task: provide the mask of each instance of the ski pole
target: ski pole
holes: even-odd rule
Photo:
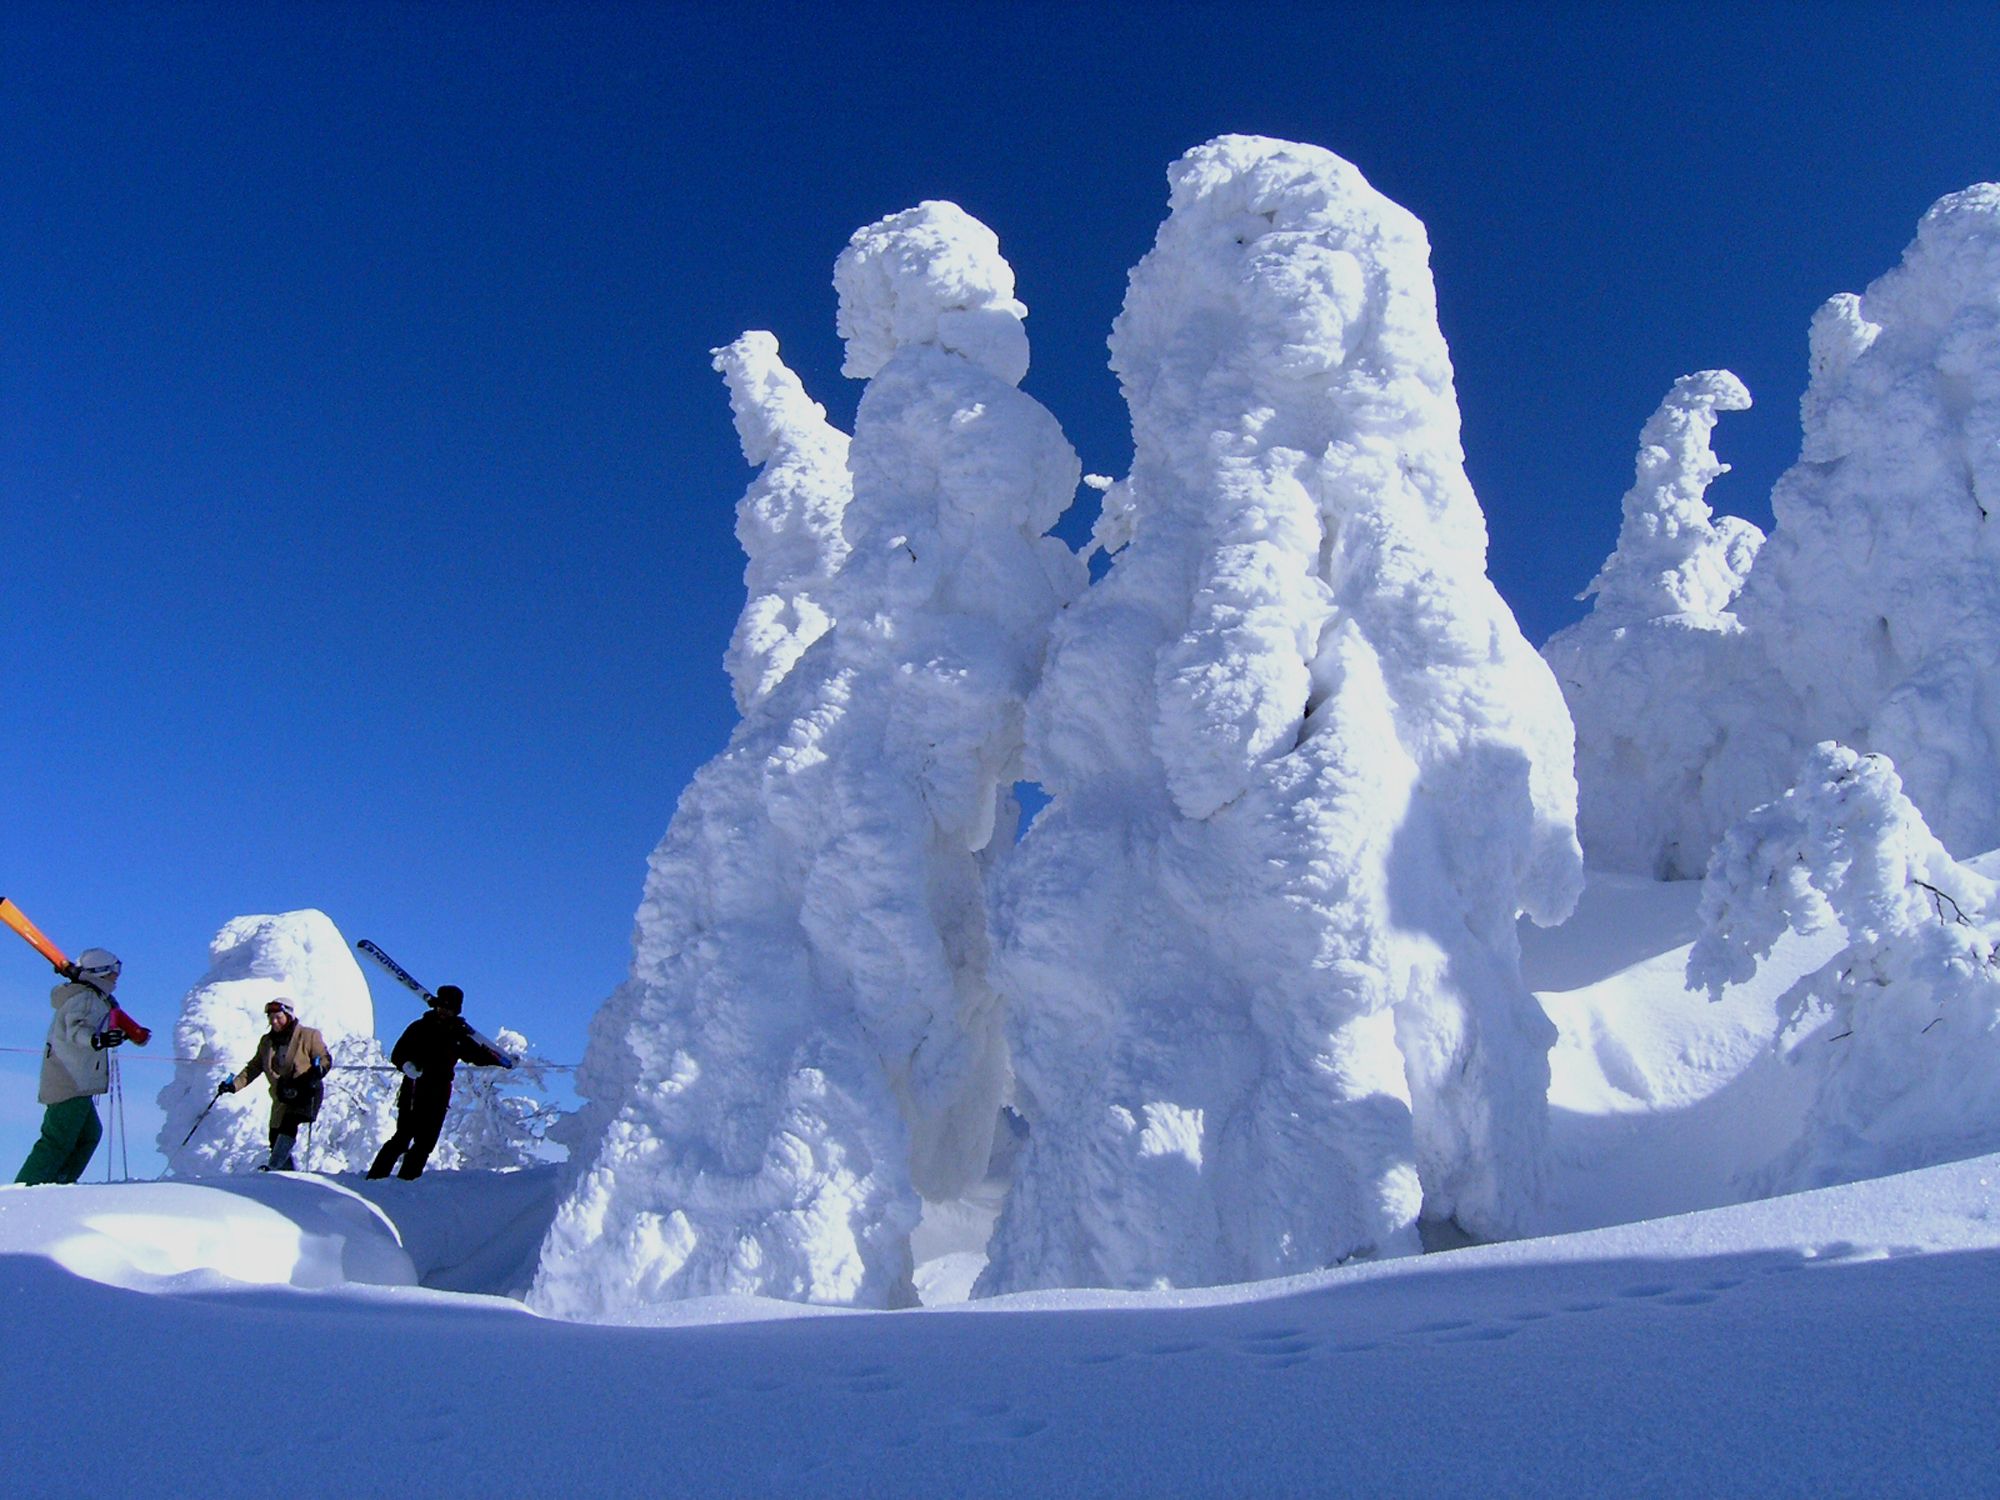
[[[185,1148],[198,1128],[222,1096],[218,1093],[211,1097],[208,1103],[198,1115],[195,1121],[178,1149]]]

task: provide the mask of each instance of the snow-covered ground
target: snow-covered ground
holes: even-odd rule
[[[455,1494],[923,1495],[1646,1494],[1979,1494],[1999,1489],[2000,1158],[1984,1157],[1820,1192],[1720,1207],[1804,1104],[1771,1042],[1779,990],[1814,958],[1803,949],[1713,1006],[1682,984],[1696,888],[1596,876],[1570,925],[1525,935],[1525,969],[1558,1025],[1552,1138],[1557,1156],[1545,1236],[1198,1293],[1041,1292],[902,1313],[832,1313],[742,1298],[670,1304],[655,1327],[584,1325],[537,1317],[518,1302],[556,1196],[555,1172],[433,1173],[412,1184],[302,1175],[0,1190],[0,1273],[9,1351],[0,1364],[0,1437],[8,1495]],[[964,1239],[984,1220],[975,1209],[919,1232],[920,1283],[934,1294],[970,1284]]]

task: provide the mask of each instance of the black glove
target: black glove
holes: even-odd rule
[[[125,1032],[117,1028],[110,1028],[102,1032],[93,1033],[91,1043],[93,1050],[104,1050],[116,1047],[126,1040]]]
[[[238,1089],[233,1077],[222,1080],[216,1087],[216,1093],[218,1097],[227,1094],[232,1094]]]

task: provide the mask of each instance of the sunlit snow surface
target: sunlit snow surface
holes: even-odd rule
[[[553,1202],[554,1173],[430,1174],[414,1183],[247,1176],[181,1183],[0,1190],[0,1285],[9,1323],[0,1369],[0,1430],[9,1496],[265,1494],[306,1475],[315,1494],[1048,1495],[1994,1493],[2000,1295],[2000,1158],[1980,1158],[1822,1192],[1214,1291],[1152,1294],[1045,1292],[902,1314],[823,1313],[751,1299],[698,1299],[661,1310],[672,1326],[608,1327],[543,1320],[494,1292],[519,1291]],[[1563,1032],[1555,1054],[1553,1228],[1726,1200],[1736,1175],[1797,1120],[1768,1031],[1780,977],[1709,1006],[1681,985],[1695,888],[1596,878],[1569,927],[1527,937],[1524,965]]]

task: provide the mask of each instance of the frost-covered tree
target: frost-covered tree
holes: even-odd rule
[[[1671,590],[1676,610],[1641,621],[1603,591],[1595,615],[1549,644],[1578,720],[1584,841],[1594,863],[1665,876],[1689,875],[1702,863],[1701,843],[1782,792],[1800,759],[1814,743],[1835,741],[1891,755],[1913,800],[1946,846],[1966,856],[2000,844],[2000,457],[2000,185],[1981,184],[1943,198],[1927,212],[1900,263],[1860,295],[1836,295],[1814,316],[1800,458],[1773,489],[1774,526],[1732,599],[1717,602],[1734,566],[1729,537],[1711,539],[1695,590]],[[1699,520],[1692,498],[1709,466],[1704,431],[1680,460],[1686,480],[1668,508]],[[1655,606],[1668,600],[1646,583],[1662,552],[1653,534],[1641,532],[1637,581]],[[1622,579],[1634,498],[1646,490],[1644,454],[1641,483],[1627,499],[1627,527],[1607,574]]]
[[[1749,979],[1783,934],[1839,932],[1844,945],[1784,997],[1791,1031],[1808,1034],[1789,1057],[1820,1075],[1800,1136],[1751,1186],[1766,1191],[1809,1189],[2000,1148],[2000,921],[1994,884],[1951,859],[1908,798],[1889,759],[1825,742],[1810,753],[1796,787],[1742,819],[1718,846],[1704,881],[1701,933],[1689,956],[1688,979],[1718,998],[1725,985]]]
[[[546,1096],[546,1076],[550,1065],[521,1033],[502,1027],[494,1038],[499,1048],[518,1060],[513,1068],[462,1066],[458,1068],[444,1126],[430,1161],[430,1169],[505,1171],[540,1165],[552,1159],[542,1144],[562,1116],[558,1106]]]
[[[210,969],[185,997],[174,1030],[174,1053],[183,1060],[158,1097],[165,1117],[157,1140],[170,1175],[190,1175],[251,1169],[267,1160],[270,1095],[264,1083],[216,1101],[216,1084],[248,1063],[268,1025],[263,1008],[272,998],[290,999],[300,1023],[320,1029],[335,1060],[319,1118],[297,1152],[301,1167],[323,1172],[363,1171],[393,1126],[395,1083],[373,1032],[373,1004],[366,982],[339,930],[324,913],[310,909],[281,914],[238,917],[225,925],[210,944]],[[215,1105],[184,1147],[183,1140],[212,1099]]]
[[[1582,597],[1596,596],[1592,614],[1549,640],[1543,652],[1561,684],[1575,723],[1580,837],[1593,867],[1670,879],[1699,876],[1715,841],[1741,809],[1746,783],[1774,796],[1782,787],[1764,768],[1781,762],[1793,742],[1767,725],[1775,707],[1766,696],[1745,692],[1745,681],[1758,680],[1758,665],[1731,607],[1764,537],[1746,520],[1713,516],[1705,498],[1710,483],[1728,470],[1710,447],[1718,412],[1748,409],[1749,391],[1727,370],[1682,376],[1642,429],[1634,485],[1626,492],[1617,547]]]
[[[714,366],[725,378],[741,450],[760,471],[737,504],[735,531],[746,552],[746,601],[731,637],[726,663],[744,720],[731,747],[756,734],[782,733],[783,712],[763,705],[805,651],[829,629],[831,584],[849,552],[841,521],[853,490],[848,466],[849,436],[827,422],[824,406],[811,400],[797,376],[780,359],[775,335],[753,330],[711,353]],[[649,987],[634,973],[594,1015],[577,1084],[583,1107],[552,1127],[552,1137],[567,1148],[577,1166],[594,1154],[613,1115],[637,1086],[639,1055],[627,1035]],[[701,795],[708,799],[748,797],[749,768],[764,751],[743,750],[742,765]],[[662,878],[671,886],[689,876],[677,866],[661,877],[658,865],[672,834],[655,852],[648,888]]]
[[[739,711],[748,713],[829,627],[827,588],[848,552],[841,521],[851,495],[847,436],[825,420],[825,409],[810,399],[796,375],[781,361],[775,336],[754,330],[713,353],[714,366],[726,379],[743,455],[761,471],[737,507],[736,534],[746,553],[746,602],[732,636],[727,661]]]
[[[1729,469],[1713,453],[1712,438],[1718,412],[1750,409],[1749,390],[1729,371],[1705,371],[1680,378],[1642,429],[1633,485],[1624,497],[1618,546],[1583,595],[1595,598],[1598,617],[1608,627],[1676,615],[1710,618],[1725,612],[1739,590],[1763,537],[1755,525],[1733,517],[1714,518],[1705,498],[1709,485]]]
[[[1570,724],[1558,689],[1486,577],[1484,520],[1463,469],[1458,412],[1420,223],[1325,150],[1252,137],[1220,137],[1171,168],[1171,215],[1132,278],[1111,351],[1133,419],[1135,467],[1106,497],[1098,540],[1122,551],[1061,621],[1029,719],[1029,771],[1052,795],[1000,881],[997,976],[1011,1007],[1018,1105],[1029,1125],[982,1287],[1192,1285],[1267,1276],[1416,1248],[1419,1212],[1489,1235],[1511,1231],[1538,1193],[1553,1029],[1519,975],[1515,918],[1561,919],[1580,889]]]
[[[1926,213],[1900,264],[1859,295],[1833,297],[1812,321],[1810,383],[1802,404],[1804,436],[1800,459],[1777,483],[1772,501],[1776,524],[1738,599],[1737,613],[1799,704],[1782,776],[1813,743],[1831,739],[1892,757],[1912,799],[1945,845],[1964,857],[2000,845],[2000,184],[1982,184],[1945,197]]]
[[[1047,532],[1074,495],[1079,465],[1051,415],[1015,387],[1028,365],[1022,308],[992,232],[952,204],[929,203],[859,231],[835,268],[848,374],[868,379],[849,456],[853,491],[841,525],[848,552],[828,591],[834,623],[748,709],[727,750],[697,773],[651,863],[630,978],[597,1018],[579,1087],[592,1101],[577,1177],[546,1242],[531,1300],[562,1316],[601,1316],[666,1298],[728,1292],[876,1306],[909,1296],[909,1241],[922,1194],[956,1196],[984,1169],[1006,1073],[997,1002],[986,983],[985,870],[991,851],[1011,841],[1024,699],[1038,673],[1051,618],[1081,583],[1080,564]],[[772,386],[744,383],[735,393],[773,411]]]

